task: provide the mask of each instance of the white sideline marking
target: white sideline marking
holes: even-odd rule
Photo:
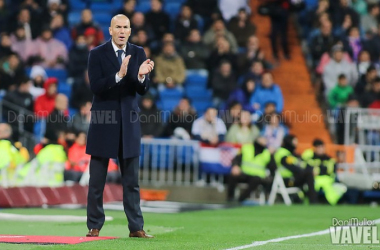
[[[269,243],[273,243],[280,242],[288,240],[301,238],[310,237],[328,234],[330,233],[330,229],[326,229],[324,230],[311,233],[298,235],[283,237],[269,240],[265,241],[260,241],[254,242],[250,244],[236,247],[227,249],[225,250],[237,250],[251,248],[253,247],[265,245]],[[380,223],[380,219],[376,219],[375,221],[374,219],[374,224],[378,224]],[[336,231],[340,231],[342,227],[338,227]]]
[[[40,222],[42,221],[47,222],[86,222],[88,217],[84,216],[62,215],[28,215],[18,214],[4,213],[0,213],[0,222],[1,220],[14,221],[19,221]],[[112,221],[114,217],[106,216],[105,220],[108,221]]]

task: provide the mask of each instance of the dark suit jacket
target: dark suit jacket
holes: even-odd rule
[[[113,49],[111,39],[107,42],[97,47],[90,51],[88,63],[88,71],[91,89],[94,95],[91,112],[91,121],[88,133],[87,146],[86,153],[95,156],[110,158],[118,158],[119,142],[122,141],[123,151],[123,158],[137,157],[140,153],[140,125],[138,117],[139,108],[136,94],[144,95],[149,90],[149,79],[147,74],[143,83],[138,82],[138,71],[140,66],[146,59],[145,51],[142,48],[127,42],[126,56],[131,54],[131,58],[129,62],[127,74],[120,82],[116,83],[115,74],[119,71],[120,67],[115,53]]]

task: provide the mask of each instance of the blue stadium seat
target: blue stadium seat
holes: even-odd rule
[[[78,0],[71,0],[69,1],[71,9],[71,10],[78,11],[80,11],[84,9],[85,7],[86,9],[86,5],[84,1]]]
[[[164,7],[164,11],[170,16],[173,21],[178,15],[179,14],[182,3],[175,1],[177,2],[171,2],[165,3]]]
[[[102,26],[102,29],[104,36],[105,41],[109,40],[111,36],[110,37],[109,30],[109,26]]]
[[[183,92],[177,89],[164,89],[163,91],[159,91],[159,97],[161,100],[171,98],[179,99],[183,96]]]
[[[100,25],[101,26],[105,25],[109,25],[112,17],[113,16],[109,13],[101,11],[94,11],[93,13],[93,17],[94,21]]]
[[[193,101],[196,100],[211,100],[212,98],[212,91],[207,89],[203,89],[190,87],[191,88],[186,88],[186,94],[185,94],[189,99]]]
[[[94,11],[100,11],[107,12],[111,13],[115,11],[114,6],[111,2],[95,2],[91,4],[91,10]]]
[[[71,96],[71,85],[68,84],[64,82],[59,82],[58,87],[58,93],[60,93],[65,94],[70,100]]]
[[[72,117],[76,114],[78,113],[78,109],[74,108],[69,108],[69,116]]]
[[[174,110],[174,109],[178,104],[180,100],[180,98],[176,99],[178,98],[173,98],[169,99],[161,100],[162,107],[162,111],[170,111]]]
[[[70,13],[69,11],[68,18],[68,23],[70,27],[73,27],[79,23],[81,19],[81,12],[79,11],[71,11]]]
[[[139,2],[137,6],[136,4],[135,11],[137,12],[141,12],[145,13],[149,11],[151,9],[150,2],[148,1],[145,2],[144,0],[143,2]]]
[[[198,100],[196,100],[192,102],[192,105],[196,110],[198,114],[198,115],[202,115],[207,108],[211,106],[212,106],[212,102],[209,100],[204,101]]]
[[[67,74],[66,70],[62,69],[56,69],[50,68],[46,68],[45,70],[47,74],[48,77],[55,77],[59,79],[61,81],[65,81],[65,83],[67,78]]]
[[[206,70],[187,70],[186,73],[187,76],[186,77],[185,86],[191,85],[192,86],[201,86],[205,88],[206,88],[208,79],[208,74]]]
[[[205,23],[203,18],[199,15],[195,14],[194,17],[196,19],[198,23],[198,28],[200,31],[202,35],[204,32],[204,23]]]

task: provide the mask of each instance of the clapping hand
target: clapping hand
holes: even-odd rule
[[[153,70],[154,66],[154,62],[152,60],[148,59],[142,63],[139,69],[138,75],[140,76],[138,77],[143,77],[143,75],[145,75],[149,73]]]
[[[131,55],[129,55],[125,57],[122,62],[120,69],[118,73],[119,77],[122,78],[127,74],[127,70],[130,58],[131,58]]]

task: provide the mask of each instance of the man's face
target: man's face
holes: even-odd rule
[[[222,75],[222,76],[226,76],[230,75],[231,71],[231,65],[228,63],[223,63],[220,67],[220,71]]]
[[[205,117],[206,121],[210,122],[214,122],[217,116],[217,110],[214,108],[209,108],[206,112]]]
[[[48,87],[48,91],[47,92],[49,96],[55,95],[57,92],[57,86],[56,84],[52,84]]]
[[[144,25],[145,20],[144,15],[140,12],[138,12],[133,15],[132,20],[133,27],[140,27]]]
[[[82,146],[86,145],[86,133],[80,133],[76,139],[76,141],[75,141],[78,145]]]
[[[43,40],[48,41],[52,38],[52,32],[49,30],[47,30],[43,32],[41,36]]]
[[[322,35],[327,36],[331,35],[331,29],[332,27],[330,22],[327,22],[323,24],[321,28],[321,31]]]
[[[19,65],[19,60],[17,56],[15,55],[11,55],[8,60],[9,61],[9,65],[11,69],[15,70]]]
[[[148,98],[144,98],[142,102],[142,106],[147,109],[151,109],[153,105],[153,101],[152,100]]]
[[[334,60],[338,62],[340,62],[343,58],[343,52],[341,51],[338,51],[334,52]]]
[[[120,15],[113,18],[111,22],[111,26],[109,29],[110,34],[112,37],[113,42],[121,48],[123,48],[126,44],[128,40],[131,33],[130,22],[128,18]]]
[[[263,75],[262,83],[263,87],[268,88],[272,86],[273,84],[273,78],[271,74],[269,73],[267,73]]]
[[[374,82],[373,84],[373,88],[374,92],[379,93],[380,93],[380,82]]]
[[[25,29],[21,27],[17,29],[16,32],[16,37],[19,39],[24,39],[25,37]]]
[[[28,10],[27,9],[23,9],[19,14],[18,19],[21,23],[29,23],[30,21],[30,14]]]
[[[270,114],[274,112],[276,108],[274,104],[270,104],[266,105],[266,106],[264,110],[265,114]]]
[[[321,156],[319,155],[324,155],[325,153],[325,147],[324,145],[321,145],[314,147],[314,150],[315,154]]]
[[[254,74],[258,75],[262,74],[263,70],[263,66],[262,63],[258,62],[255,62],[252,67],[252,70]]]
[[[173,44],[169,44],[165,45],[165,46],[163,50],[163,53],[168,56],[171,56],[175,53],[175,49]]]
[[[196,43],[200,42],[201,41],[201,37],[199,31],[197,30],[192,30],[190,33],[188,40],[191,42]]]
[[[348,0],[340,0],[340,3],[342,7],[347,7],[348,5]]]
[[[184,6],[182,9],[182,14],[181,12],[182,17],[188,19],[190,18],[192,14],[191,10],[188,6]]]
[[[128,12],[133,12],[135,8],[136,2],[135,0],[131,0],[127,1],[124,5],[124,10],[126,10]]]
[[[1,38],[1,46],[6,47],[10,47],[12,43],[11,42],[10,37],[7,35],[2,35]]]
[[[224,30],[224,25],[223,21],[219,20],[215,22],[214,25],[214,30],[216,31],[220,31]]]
[[[64,95],[60,94],[56,96],[55,106],[58,110],[63,111],[67,109],[68,107],[68,98]]]
[[[259,44],[259,41],[257,37],[256,36],[253,36],[249,37],[249,38],[247,42],[247,47],[250,49],[257,49]]]
[[[181,99],[178,106],[181,111],[186,111],[190,109],[190,105],[188,100],[186,99]]]
[[[28,82],[24,82],[20,84],[19,89],[18,87],[19,92],[24,93],[29,93],[30,88],[30,84]]]
[[[244,22],[247,18],[247,13],[244,11],[239,11],[238,16],[240,20],[244,20]]]
[[[92,22],[92,14],[91,10],[86,10],[88,9],[84,10],[83,9],[81,17],[82,23],[87,24]]]
[[[153,12],[158,12],[162,10],[162,5],[160,1],[158,0],[151,0],[151,8]]]

